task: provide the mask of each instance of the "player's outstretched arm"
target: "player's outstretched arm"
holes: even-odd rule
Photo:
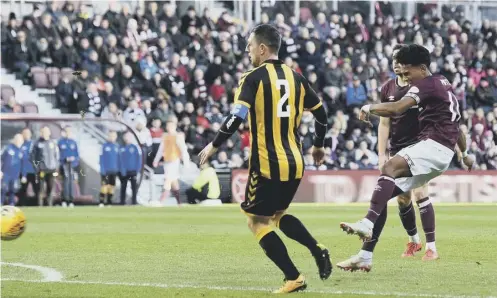
[[[378,146],[379,164],[380,168],[387,160],[387,147],[390,131],[390,118],[385,117],[381,117],[380,122],[378,128]]]
[[[361,108],[361,111],[367,114],[372,114],[383,117],[391,117],[398,116],[402,114],[412,107],[417,105],[417,101],[413,98],[409,96],[404,96],[402,99],[396,102],[389,103],[385,103],[366,105]]]
[[[161,140],[161,142],[158,149],[153,161],[153,167],[155,168],[157,167],[159,162],[162,157],[164,150],[164,140]]]
[[[202,164],[210,158],[224,142],[228,140],[237,130],[240,125],[245,119],[248,113],[249,109],[247,105],[240,103],[236,103],[231,112],[226,118],[220,128],[213,141],[206,146],[199,154],[200,158],[200,164]]]

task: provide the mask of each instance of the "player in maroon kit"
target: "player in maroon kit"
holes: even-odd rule
[[[367,122],[370,114],[385,117],[398,117],[415,106],[419,106],[419,127],[418,142],[401,150],[381,167],[381,174],[372,196],[369,209],[365,218],[355,223],[341,223],[340,227],[349,234],[356,234],[365,241],[371,240],[373,236],[373,228],[390,199],[413,189],[420,187],[447,170],[453,157],[456,143],[463,154],[463,161],[471,171],[474,161],[467,156],[465,135],[460,133],[458,121],[461,117],[457,99],[451,90],[451,84],[446,78],[440,75],[432,75],[428,69],[430,62],[430,52],[422,46],[414,44],[401,48],[394,57],[401,66],[401,73],[410,85],[406,94],[399,101],[362,106],[360,119]],[[436,251],[429,249],[425,255],[429,258],[435,258]]]
[[[413,207],[411,198],[415,199],[419,207],[423,228],[426,238],[426,251],[433,251],[424,255],[423,260],[438,260],[435,243],[435,216],[434,209],[428,197],[427,184],[398,196],[399,215],[409,237],[406,248],[401,257],[411,257],[422,248],[421,240],[417,232],[415,211]],[[418,120],[418,107],[414,106],[398,117],[381,117],[378,132],[378,142],[379,162],[380,166],[386,163],[390,156],[394,156],[399,151],[418,142],[419,125]],[[372,266],[372,259],[374,250],[386,221],[387,215],[387,207],[381,213],[374,226],[371,239],[364,242],[362,248],[359,253],[344,261],[337,264],[339,268],[346,270],[357,270],[370,271]],[[408,91],[410,87],[408,83],[401,74],[401,69],[395,58],[396,53],[407,45],[399,44],[394,47],[393,54],[393,68],[396,78],[390,80],[381,87],[380,102],[391,102],[400,100]],[[390,134],[390,149],[387,153],[387,145]]]

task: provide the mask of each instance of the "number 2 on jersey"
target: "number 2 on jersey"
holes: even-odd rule
[[[461,115],[459,109],[459,105],[458,101],[456,97],[452,92],[448,91],[448,92],[450,103],[449,109],[452,115],[451,120],[452,121],[458,121],[461,117]]]
[[[278,102],[277,109],[277,117],[281,118],[285,118],[290,117],[290,107],[287,103],[285,109],[283,109],[283,107],[287,101],[289,97],[289,92],[288,94],[289,88],[289,83],[287,80],[279,79],[276,81],[277,89],[281,91],[281,86],[285,87],[284,93],[281,97]]]

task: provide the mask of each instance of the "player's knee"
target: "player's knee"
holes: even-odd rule
[[[383,164],[383,166],[381,166],[380,171],[382,175],[387,175],[385,176],[393,177],[394,175],[395,169],[390,162],[386,162],[388,163]]]
[[[261,227],[268,226],[270,225],[271,217],[261,216],[253,215],[255,216],[249,216],[247,220],[248,226],[250,230],[254,233],[256,233]]]
[[[411,201],[411,197],[409,193],[405,193],[405,194],[400,195],[397,197],[397,201],[400,207],[401,206],[405,206],[409,205]]]
[[[279,224],[282,217],[286,214],[286,210],[281,210],[283,211],[277,211],[273,216],[272,221],[274,225],[278,228],[279,228]]]
[[[426,188],[427,187],[421,187],[414,190],[413,191],[413,196],[416,202],[423,199],[427,197],[428,197],[428,192]]]

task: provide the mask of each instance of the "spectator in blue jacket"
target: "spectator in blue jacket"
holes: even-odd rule
[[[148,70],[149,71],[151,76],[153,77],[159,70],[158,66],[157,65],[153,59],[153,56],[150,54],[148,54],[139,62],[141,72],[143,72],[146,70]]]
[[[24,140],[21,134],[16,134],[13,139],[11,144],[7,145],[1,157],[2,164],[1,167],[1,172],[0,174],[2,182],[1,196],[3,204],[15,205],[15,195],[19,187],[19,179],[22,169],[22,164],[23,154],[21,148]]]
[[[69,207],[74,207],[73,201],[74,197],[73,183],[75,179],[75,170],[79,165],[80,158],[77,144],[75,140],[71,138],[72,136],[70,127],[65,127],[62,133],[62,138],[58,141],[58,145],[60,154],[60,172],[63,177],[63,183],[62,206],[66,208],[69,201]]]
[[[120,169],[121,191],[120,195],[121,205],[125,204],[127,184],[129,180],[131,184],[132,194],[132,203],[133,205],[137,203],[137,176],[142,167],[142,156],[141,149],[137,145],[133,144],[133,135],[129,132],[124,135],[124,139],[125,145],[120,148]]]
[[[347,87],[346,98],[347,107],[352,108],[356,106],[362,106],[367,99],[367,95],[365,87],[362,85],[360,80],[358,76],[354,76],[353,78],[353,82],[348,84],[350,85]]]
[[[116,142],[117,138],[117,133],[114,131],[109,131],[108,136],[108,141],[103,144],[102,151],[100,157],[101,190],[100,191],[100,207],[102,207],[106,204],[112,204],[112,201],[114,192],[114,188],[116,184],[116,178],[120,171],[119,158],[120,153],[119,146]]]
[[[23,155],[22,163],[21,184],[20,191],[18,196],[20,201],[18,205],[24,205],[27,200],[27,190],[30,183],[37,199],[38,198],[40,189],[38,180],[36,175],[36,171],[33,164],[30,159],[30,153],[32,149],[33,144],[32,137],[32,131],[27,127],[23,129],[22,134],[24,141],[21,148]]]

